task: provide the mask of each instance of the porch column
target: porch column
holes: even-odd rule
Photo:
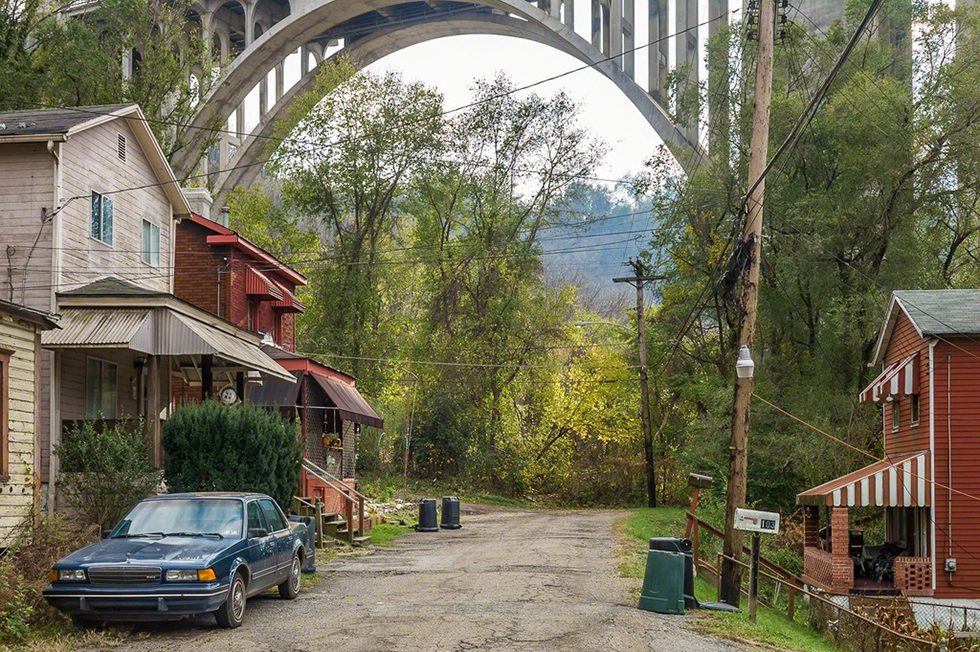
[[[241,371],[237,371],[235,376],[236,386],[236,393],[238,394],[239,402],[244,403],[246,402],[246,393],[245,372]]]
[[[819,544],[819,508],[814,506],[804,506],[803,518],[804,536],[804,547],[809,547],[816,548]]]
[[[831,518],[832,588],[836,590],[848,591],[854,586],[854,574],[853,563],[849,556],[849,520],[848,507],[833,507]]]
[[[201,397],[202,401],[210,399],[213,395],[213,374],[212,369],[213,359],[213,355],[203,355],[201,362]]]
[[[146,411],[145,418],[153,453],[153,460],[154,468],[159,469],[163,466],[163,456],[160,417],[160,381],[159,360],[157,356],[149,355],[147,362],[148,368],[147,372]]]

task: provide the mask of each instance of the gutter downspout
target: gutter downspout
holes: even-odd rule
[[[946,381],[947,385],[946,396],[946,415],[947,437],[947,546],[948,557],[952,559],[952,450],[951,427],[951,354],[948,353],[946,357]]]
[[[62,144],[48,141],[47,150],[54,160],[54,179],[52,210],[52,253],[50,311],[54,314],[58,313],[57,298],[57,291],[60,284],[62,269],[62,221],[61,210],[63,180],[62,175]],[[57,459],[54,450],[60,438],[60,354],[53,350],[49,355],[49,394],[48,425],[49,429],[47,513],[50,517],[54,514],[56,499]]]
[[[931,522],[930,527],[930,545],[932,570],[931,581],[933,592],[936,587],[936,528],[935,507],[936,503],[935,496],[935,434],[934,401],[935,388],[934,379],[934,350],[938,340],[930,340],[929,345],[929,359],[928,363],[929,385],[929,430],[930,440],[929,444],[930,456],[930,477],[934,480],[930,484],[930,490],[931,494],[930,501]]]

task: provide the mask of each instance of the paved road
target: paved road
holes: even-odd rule
[[[262,598],[249,601],[245,625],[234,631],[219,630],[210,618],[146,630],[128,641],[123,649],[138,651],[298,650],[577,650],[734,650],[730,644],[689,631],[690,617],[662,616],[636,610],[630,591],[630,581],[617,577],[614,524],[624,513],[608,511],[527,511],[465,506],[463,530],[411,534],[370,556],[336,560],[320,568],[327,576],[293,602]]]

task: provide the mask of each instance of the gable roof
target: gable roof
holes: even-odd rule
[[[876,365],[881,363],[899,314],[904,314],[913,325],[920,337],[939,336],[976,335],[980,334],[980,289],[943,289],[941,290],[896,290],[892,294],[876,346],[872,364]]]
[[[58,328],[58,323],[59,316],[27,307],[23,305],[4,300],[0,300],[0,313],[6,313],[20,319],[34,324],[45,330]]]
[[[178,181],[169,163],[139,106],[135,104],[113,104],[68,108],[53,108],[22,111],[0,112],[0,144],[24,143],[50,141],[67,142],[74,134],[117,119],[125,119],[146,158],[159,186],[171,203],[175,217],[185,217],[191,213],[191,209],[179,186]]]
[[[16,139],[27,141],[34,139],[46,139],[51,136],[62,136],[114,118],[134,104],[111,104],[74,108],[40,109],[0,112],[0,140],[5,141]]]
[[[77,288],[59,293],[59,295],[76,296],[164,296],[170,293],[149,289],[116,277],[107,276]]]

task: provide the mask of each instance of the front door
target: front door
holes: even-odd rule
[[[292,542],[291,533],[288,522],[275,502],[270,499],[259,499],[259,503],[264,517],[269,526],[270,533],[275,540],[276,552],[276,564],[277,570],[275,574],[278,584],[288,577],[289,569],[292,559]]]
[[[264,590],[276,582],[278,566],[276,537],[266,520],[258,501],[247,502],[247,510],[249,545],[247,549],[249,562],[251,570],[251,578],[249,584],[249,593],[251,594]],[[252,537],[259,530],[265,530],[265,536]]]

